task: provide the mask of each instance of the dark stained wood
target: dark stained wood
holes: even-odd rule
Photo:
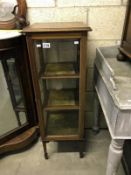
[[[130,157],[131,153],[131,140],[126,140],[124,146],[123,156],[122,161],[124,169],[126,173],[126,175],[130,175],[131,173],[131,155]]]
[[[117,58],[119,59],[117,60],[123,61],[129,59],[131,59],[131,1],[129,0],[128,1],[127,11],[126,13],[125,22],[123,30],[122,40],[120,48],[119,47],[120,54],[118,54]]]
[[[20,44],[20,40],[17,39],[19,38],[12,38],[10,39],[6,40],[8,39],[4,40],[1,40],[0,43],[0,52],[3,51],[9,50],[15,48],[16,48],[16,46]]]
[[[33,35],[30,34],[32,33],[25,33],[33,39],[31,40],[40,40],[44,39],[42,40],[51,39],[81,39],[82,35],[81,37],[81,32],[77,31],[73,31],[69,32],[70,31],[64,32],[64,31],[62,32],[45,32],[41,33],[43,32],[40,32],[36,33],[38,32],[33,33]],[[64,36],[63,34],[64,33]]]
[[[85,87],[86,79],[85,81],[86,75],[86,56],[87,40],[87,32],[82,32],[82,37],[80,47],[80,51],[81,49],[80,54],[80,79],[79,84],[80,90],[79,94],[80,93],[79,97],[80,99],[79,106],[80,104],[80,115],[79,113],[80,117],[79,126],[80,130],[79,131],[80,137],[84,137],[84,120],[85,112],[84,114],[85,100]]]
[[[23,29],[23,32],[32,32],[30,33],[34,32],[32,33],[36,32],[38,33],[41,32],[60,32],[64,31],[62,32],[73,31],[91,31],[92,29],[85,24],[80,22],[57,22],[53,23],[36,23],[29,26]]]
[[[46,160],[48,157],[46,143],[53,140],[57,141],[68,140],[77,140],[82,141],[84,138],[84,121],[85,93],[86,71],[86,58],[87,36],[87,32],[92,30],[91,29],[91,28],[86,25],[82,23],[48,23],[44,24],[34,24],[30,26],[25,28],[23,31],[26,35],[28,47],[30,63],[31,70],[33,82],[35,93],[35,98],[37,109],[39,120],[39,124],[41,137],[43,142],[44,153]],[[48,76],[50,75],[46,75],[42,72],[38,72],[37,70],[35,54],[34,50],[35,50],[34,42],[39,40],[41,41],[45,39],[49,40],[56,39],[76,39],[74,40],[79,39],[80,43],[80,54],[77,55],[77,64],[79,64],[80,70],[76,73],[73,76],[72,74],[66,75],[60,75],[58,76],[54,75]],[[79,80],[79,82],[76,88],[80,87],[79,88],[78,94],[79,98],[78,104],[72,105],[61,105],[63,104],[55,105],[51,105],[47,104],[48,100],[48,94],[49,96],[48,90],[46,90],[45,95],[46,102],[43,106],[41,99],[41,90],[39,84],[39,80],[42,79],[45,81],[52,79],[73,79]],[[45,113],[51,112],[64,111],[64,110],[68,111],[75,110],[73,111],[78,111],[79,115],[78,132],[71,134],[65,134],[65,135],[60,133],[56,135],[49,135],[46,133],[48,120]],[[45,70],[45,64],[42,70],[46,71]],[[81,154],[82,156],[82,151]]]
[[[12,139],[1,145],[0,146],[0,155],[4,153],[8,153],[13,151],[13,152],[23,149],[33,142],[35,138],[36,139],[38,136],[38,129],[37,127],[33,127],[15,137]]]
[[[123,52],[123,56],[124,55],[130,59],[131,59],[131,49],[130,49],[126,47],[124,48],[120,47],[119,49],[122,54]]]

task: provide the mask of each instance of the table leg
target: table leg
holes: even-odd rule
[[[123,152],[123,150],[124,140],[114,140],[114,138],[111,142],[109,149],[107,164],[107,166],[106,175],[116,175],[121,159]]]
[[[100,129],[99,122],[100,124],[100,104],[98,99],[97,94],[95,94],[94,107],[95,111],[94,109],[94,125],[92,129],[95,133],[98,133]]]

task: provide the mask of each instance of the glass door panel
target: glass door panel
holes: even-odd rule
[[[79,103],[79,93],[80,71],[80,39],[49,39],[45,40],[34,40],[35,55],[35,59],[38,78],[39,87],[41,96],[42,107],[43,115],[45,123],[45,132],[47,137],[50,136],[75,135],[76,137],[79,133],[79,108],[80,110]]]
[[[46,122],[46,126],[47,126],[45,131],[46,135],[46,136],[55,135],[77,135],[79,131],[78,129],[79,117],[79,113],[80,112],[76,111],[70,110],[72,111],[59,111],[48,112],[47,115]]]
[[[80,50],[80,43],[79,39],[51,39],[49,40],[41,40],[35,41],[35,47],[36,63],[38,74],[43,77],[46,78],[57,76],[62,76],[79,75],[79,68]]]

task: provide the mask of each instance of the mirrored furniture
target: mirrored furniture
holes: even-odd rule
[[[14,145],[16,150],[17,148],[17,142],[14,138],[36,125],[36,115],[35,104],[33,100],[33,96],[32,84],[30,76],[30,73],[28,65],[28,58],[26,44],[25,37],[21,35],[22,34],[16,31],[1,31],[0,34],[1,35],[0,40],[0,153],[2,153],[7,150],[11,150],[10,143],[8,146],[7,142],[11,142],[11,139],[13,139],[13,147]],[[35,134],[36,130],[37,129],[32,129],[27,135],[27,141],[29,139],[28,136],[33,136],[33,131]],[[16,140],[19,140],[19,146],[22,147],[22,143],[20,137],[18,138],[20,139],[16,138]],[[23,145],[27,143],[25,139]],[[26,132],[25,135],[26,137]]]
[[[32,75],[35,94],[35,98],[38,114],[39,120],[39,124],[41,136],[44,148],[45,157],[47,160],[48,156],[46,146],[46,142],[51,141],[58,141],[71,140],[82,141],[84,137],[84,104],[85,92],[86,58],[87,32],[92,30],[86,25],[82,23],[46,23],[44,24],[38,23],[25,28],[23,32],[26,33],[26,36],[29,54],[30,60],[30,64]],[[83,154],[81,149],[80,154],[81,158]]]

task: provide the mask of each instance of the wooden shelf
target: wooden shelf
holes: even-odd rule
[[[52,90],[48,91],[48,96],[47,103],[44,109],[45,110],[60,110],[64,109],[62,110],[67,109],[79,109],[79,104],[77,95],[76,90],[77,89],[73,90],[75,89],[71,90]]]
[[[72,63],[48,63],[50,64],[46,64],[44,73],[40,73],[40,77],[43,79],[47,79],[58,78],[79,78],[79,73],[76,72],[76,69],[74,64]]]
[[[56,111],[58,112],[49,112],[47,116],[46,131],[46,135],[52,137],[50,136],[54,136],[54,135],[58,137],[59,136],[66,135],[64,136],[69,135],[67,136],[72,135],[70,136],[78,135],[79,127],[78,128],[79,116],[79,112],[77,111],[58,111],[60,112]]]

